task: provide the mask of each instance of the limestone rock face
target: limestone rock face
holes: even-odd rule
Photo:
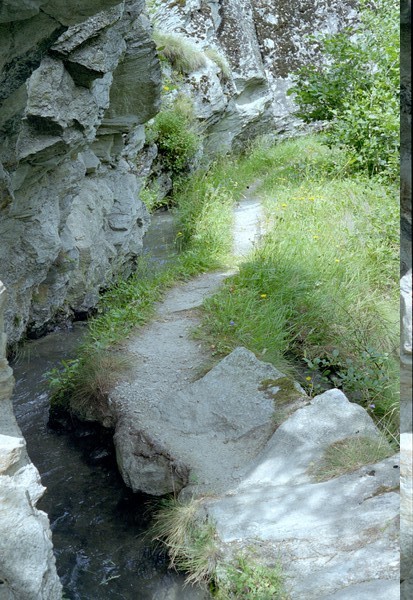
[[[5,357],[5,336],[3,326],[3,316],[5,301],[5,288],[0,281],[0,598],[7,600],[61,600],[62,588],[55,567],[49,522],[46,514],[35,507],[45,490],[41,483],[38,471],[31,462],[27,454],[25,441],[14,417],[10,398],[13,386],[12,372]]]
[[[116,275],[130,273],[142,248],[142,239],[149,221],[147,210],[138,197],[143,180],[138,170],[149,167],[153,156],[141,152],[145,140],[143,124],[158,111],[160,90],[160,70],[149,22],[143,13],[144,0],[95,0],[85,3],[36,1],[24,2],[10,1],[2,4],[0,15],[0,65],[1,69],[0,128],[0,274],[9,291],[6,326],[10,342],[16,341],[26,330],[43,334],[53,322],[70,314],[88,311],[96,302],[100,288],[108,285]]]

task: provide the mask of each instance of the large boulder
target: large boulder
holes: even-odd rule
[[[12,372],[5,357],[5,337],[3,329],[3,316],[5,300],[5,288],[0,281],[0,597],[5,600],[60,600],[62,596],[62,587],[57,575],[53,551],[49,521],[46,514],[35,507],[45,490],[41,483],[39,473],[28,457],[25,441],[14,417],[11,400],[13,385]]]
[[[237,348],[199,380],[176,388],[170,384],[160,393],[145,365],[136,367],[133,382],[120,384],[111,396],[118,414],[115,437],[116,454],[123,479],[133,490],[159,495],[171,492],[177,493],[184,487],[187,494],[199,493],[203,490],[221,492],[231,488],[239,482],[281,421],[293,410],[309,400],[301,387],[269,364],[258,361],[254,354],[244,348]]]

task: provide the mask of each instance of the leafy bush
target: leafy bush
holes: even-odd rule
[[[294,84],[288,93],[293,95],[299,109],[296,114],[307,123],[320,120],[330,122],[325,134],[329,144],[342,144],[348,149],[350,161],[355,169],[365,170],[370,174],[382,173],[394,179],[398,174],[399,128],[399,9],[396,0],[376,0],[372,4],[362,3],[359,22],[334,35],[324,35],[318,38],[312,36],[313,43],[319,45],[324,61],[318,65],[307,65],[297,71],[294,77]]]
[[[199,149],[201,144],[201,138],[199,134],[195,129],[195,121],[189,100],[179,95],[173,105],[169,108],[160,112],[155,118],[152,127],[152,139],[157,144],[158,152],[164,166],[175,175],[182,174],[189,166]]]

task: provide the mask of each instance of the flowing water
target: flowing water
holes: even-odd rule
[[[28,342],[20,356],[12,364],[16,381],[13,401],[16,417],[27,443],[30,458],[38,469],[47,491],[37,506],[49,514],[59,575],[63,584],[65,597],[71,600],[204,600],[210,596],[200,589],[183,586],[183,578],[167,569],[167,558],[161,548],[155,548],[145,535],[150,521],[150,509],[156,499],[133,493],[125,487],[116,467],[111,438],[91,425],[83,425],[70,434],[51,430],[48,426],[48,393],[45,373],[58,365],[60,360],[75,356],[77,346],[81,340],[85,325],[80,323],[69,330],[55,332],[39,340]],[[150,230],[145,238],[145,252],[151,254],[151,259],[160,263],[168,261],[174,252],[173,241],[175,234],[171,216],[167,213],[161,213],[153,218]]]

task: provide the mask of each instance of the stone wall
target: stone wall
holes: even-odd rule
[[[62,588],[56,570],[51,539],[51,532],[47,515],[36,508],[36,504],[46,490],[41,484],[39,474],[27,455],[25,441],[14,417],[11,398],[14,382],[12,372],[5,357],[6,341],[3,314],[5,308],[6,296],[4,284],[0,281],[0,597],[4,600],[60,600],[62,596]]]

